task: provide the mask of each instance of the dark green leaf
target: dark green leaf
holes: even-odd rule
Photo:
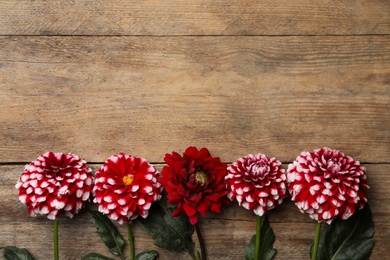
[[[117,228],[111,221],[108,217],[104,215],[97,211],[91,211],[93,217],[93,221],[96,227],[97,231],[97,232],[111,252],[113,254],[117,256],[122,256],[123,259],[123,254],[122,252],[125,242],[119,232]]]
[[[148,250],[150,251],[146,251],[141,253],[137,255],[136,254],[135,260],[153,260],[157,258],[158,256],[158,252],[154,250]]]
[[[374,231],[374,225],[372,219],[372,214],[368,204],[363,209],[355,213],[353,216],[346,220],[335,219],[331,224],[324,227],[321,232],[317,256],[317,260],[345,260],[349,259],[360,260],[364,260],[369,259],[374,242],[372,238]]]
[[[8,246],[3,248],[4,258],[6,260],[33,260],[33,258],[32,256],[27,249],[23,248],[18,248],[14,246]]]
[[[185,250],[185,249],[190,252],[194,252],[194,244],[192,240],[192,235],[194,231],[194,227],[190,223],[187,216],[184,214],[180,216],[176,217],[171,217],[171,213],[175,210],[169,207],[166,212],[157,204],[152,207],[152,208],[147,219],[138,218],[140,222],[143,227],[152,237],[156,246],[172,251],[179,252]]]
[[[272,260],[277,252],[277,250],[273,248],[273,245],[275,241],[275,236],[273,231],[269,224],[269,221],[267,215],[265,215],[264,220],[264,221],[261,227],[260,238],[260,259],[258,260]],[[245,254],[246,260],[254,260],[255,253],[255,249],[256,235],[254,235],[251,240],[249,244],[245,247]]]
[[[113,259],[97,253],[90,253],[86,255],[81,258],[81,260],[113,260]]]
[[[254,235],[251,240],[249,244],[245,246],[245,250],[244,251],[245,255],[245,259],[248,260],[254,260],[255,252],[255,245],[256,235]]]

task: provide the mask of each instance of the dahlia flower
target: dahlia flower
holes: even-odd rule
[[[182,156],[175,152],[171,154],[166,154],[164,160],[168,164],[162,170],[159,180],[164,187],[168,194],[168,202],[177,205],[177,209],[172,214],[172,216],[177,216],[184,213],[188,216],[190,221],[194,226],[198,221],[198,212],[205,218],[208,211],[219,213],[223,203],[229,203],[226,197],[227,192],[224,178],[226,174],[227,165],[221,162],[218,157],[211,157],[207,148],[198,149],[192,146],[187,148]]]
[[[363,208],[367,201],[365,194],[365,190],[369,188],[366,181],[366,177],[365,168],[361,166],[359,162],[337,150],[333,150],[325,147],[311,152],[303,152],[297,157],[295,161],[288,166],[287,180],[288,184],[288,188],[293,200],[301,212],[307,213],[312,219],[330,224],[336,218],[347,219],[358,210]]]
[[[282,163],[274,158],[269,159],[264,155],[260,153],[256,155],[250,154],[239,159],[228,167],[228,173],[225,178],[227,184],[228,194],[228,198],[233,201],[235,199],[238,201],[239,205],[248,210],[253,210],[256,215],[261,216],[268,210],[272,209],[282,203],[284,197],[286,197],[286,178],[285,171],[282,167]]]
[[[89,199],[92,186],[92,170],[86,166],[86,161],[73,154],[68,154],[48,152],[39,156],[36,160],[25,166],[24,170],[15,186],[19,191],[19,200],[28,207],[28,212],[31,216],[46,215],[48,219],[56,220],[63,213],[69,217],[73,217],[86,203]]]
[[[96,173],[93,191],[94,197],[94,202],[98,204],[98,209],[101,213],[106,214],[112,219],[118,221],[121,225],[124,222],[130,222],[140,216],[144,218],[148,216],[150,208],[153,202],[160,200],[161,196],[162,188],[156,177],[158,173],[156,169],[144,159],[122,153],[111,156],[101,167]]]

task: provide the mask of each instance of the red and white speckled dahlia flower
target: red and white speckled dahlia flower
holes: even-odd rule
[[[366,181],[366,177],[365,168],[361,166],[359,162],[337,150],[333,150],[325,147],[311,152],[303,152],[297,157],[295,161],[288,166],[287,180],[288,184],[288,188],[293,200],[301,212],[306,212],[312,219],[330,224],[336,218],[347,219],[354,214],[357,209],[362,209],[367,201],[365,194],[365,190],[369,188]]]
[[[152,203],[161,199],[162,186],[157,180],[158,171],[144,159],[121,153],[120,154],[111,156],[101,167],[96,173],[93,191],[94,197],[94,202],[99,204],[98,209],[101,213],[106,214],[112,219],[118,221],[121,225],[125,222],[130,222],[140,216],[144,218],[148,216]]]
[[[163,167],[159,181],[161,182],[168,194],[168,202],[177,205],[177,209],[173,212],[172,216],[178,216],[184,213],[188,216],[190,221],[194,226],[198,221],[198,212],[205,218],[208,211],[219,213],[223,203],[229,203],[226,196],[227,192],[225,182],[227,165],[221,162],[218,157],[211,157],[207,148],[198,149],[192,146],[187,148],[182,156],[175,152],[171,154],[166,154],[164,160],[168,165]]]
[[[227,183],[228,192],[228,198],[232,200],[236,199],[240,205],[249,210],[253,210],[256,215],[261,216],[268,210],[272,209],[281,204],[287,192],[286,187],[286,176],[285,171],[282,167],[282,163],[274,158],[269,159],[264,155],[260,153],[255,155],[250,154],[239,159],[228,167],[228,173],[225,179]]]
[[[93,181],[92,170],[86,166],[86,161],[73,154],[68,154],[47,152],[26,166],[15,187],[19,190],[19,200],[28,207],[28,212],[31,216],[42,215],[46,215],[48,219],[56,220],[62,213],[69,217],[73,217],[86,203],[89,199]]]

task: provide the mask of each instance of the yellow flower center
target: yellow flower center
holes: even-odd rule
[[[122,180],[123,180],[123,182],[126,186],[131,185],[134,179],[134,177],[130,175],[126,175],[128,176],[124,176]]]
[[[208,177],[206,173],[202,171],[198,171],[200,172],[196,172],[195,177],[196,181],[201,183],[203,185],[208,181]]]

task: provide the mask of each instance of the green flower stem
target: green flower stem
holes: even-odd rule
[[[261,216],[257,216],[256,230],[256,234],[255,249],[255,260],[259,260],[260,258],[260,245],[261,223]]]
[[[58,219],[55,219],[54,222],[54,227],[53,231],[54,239],[54,258],[55,260],[59,260],[59,254],[58,237]]]
[[[312,254],[311,260],[316,260],[317,256],[318,247],[319,243],[319,239],[321,230],[321,222],[317,222],[316,229],[314,244]]]
[[[200,255],[198,251],[195,251],[194,254],[193,259],[197,260],[201,260]]]
[[[135,253],[134,244],[133,236],[131,227],[131,223],[128,223],[128,236],[130,255],[130,260],[134,260]]]
[[[206,251],[204,241],[201,234],[199,223],[198,222],[194,225],[195,227],[196,232],[199,242],[199,244],[201,252],[201,260],[205,260],[207,259],[206,255]]]

